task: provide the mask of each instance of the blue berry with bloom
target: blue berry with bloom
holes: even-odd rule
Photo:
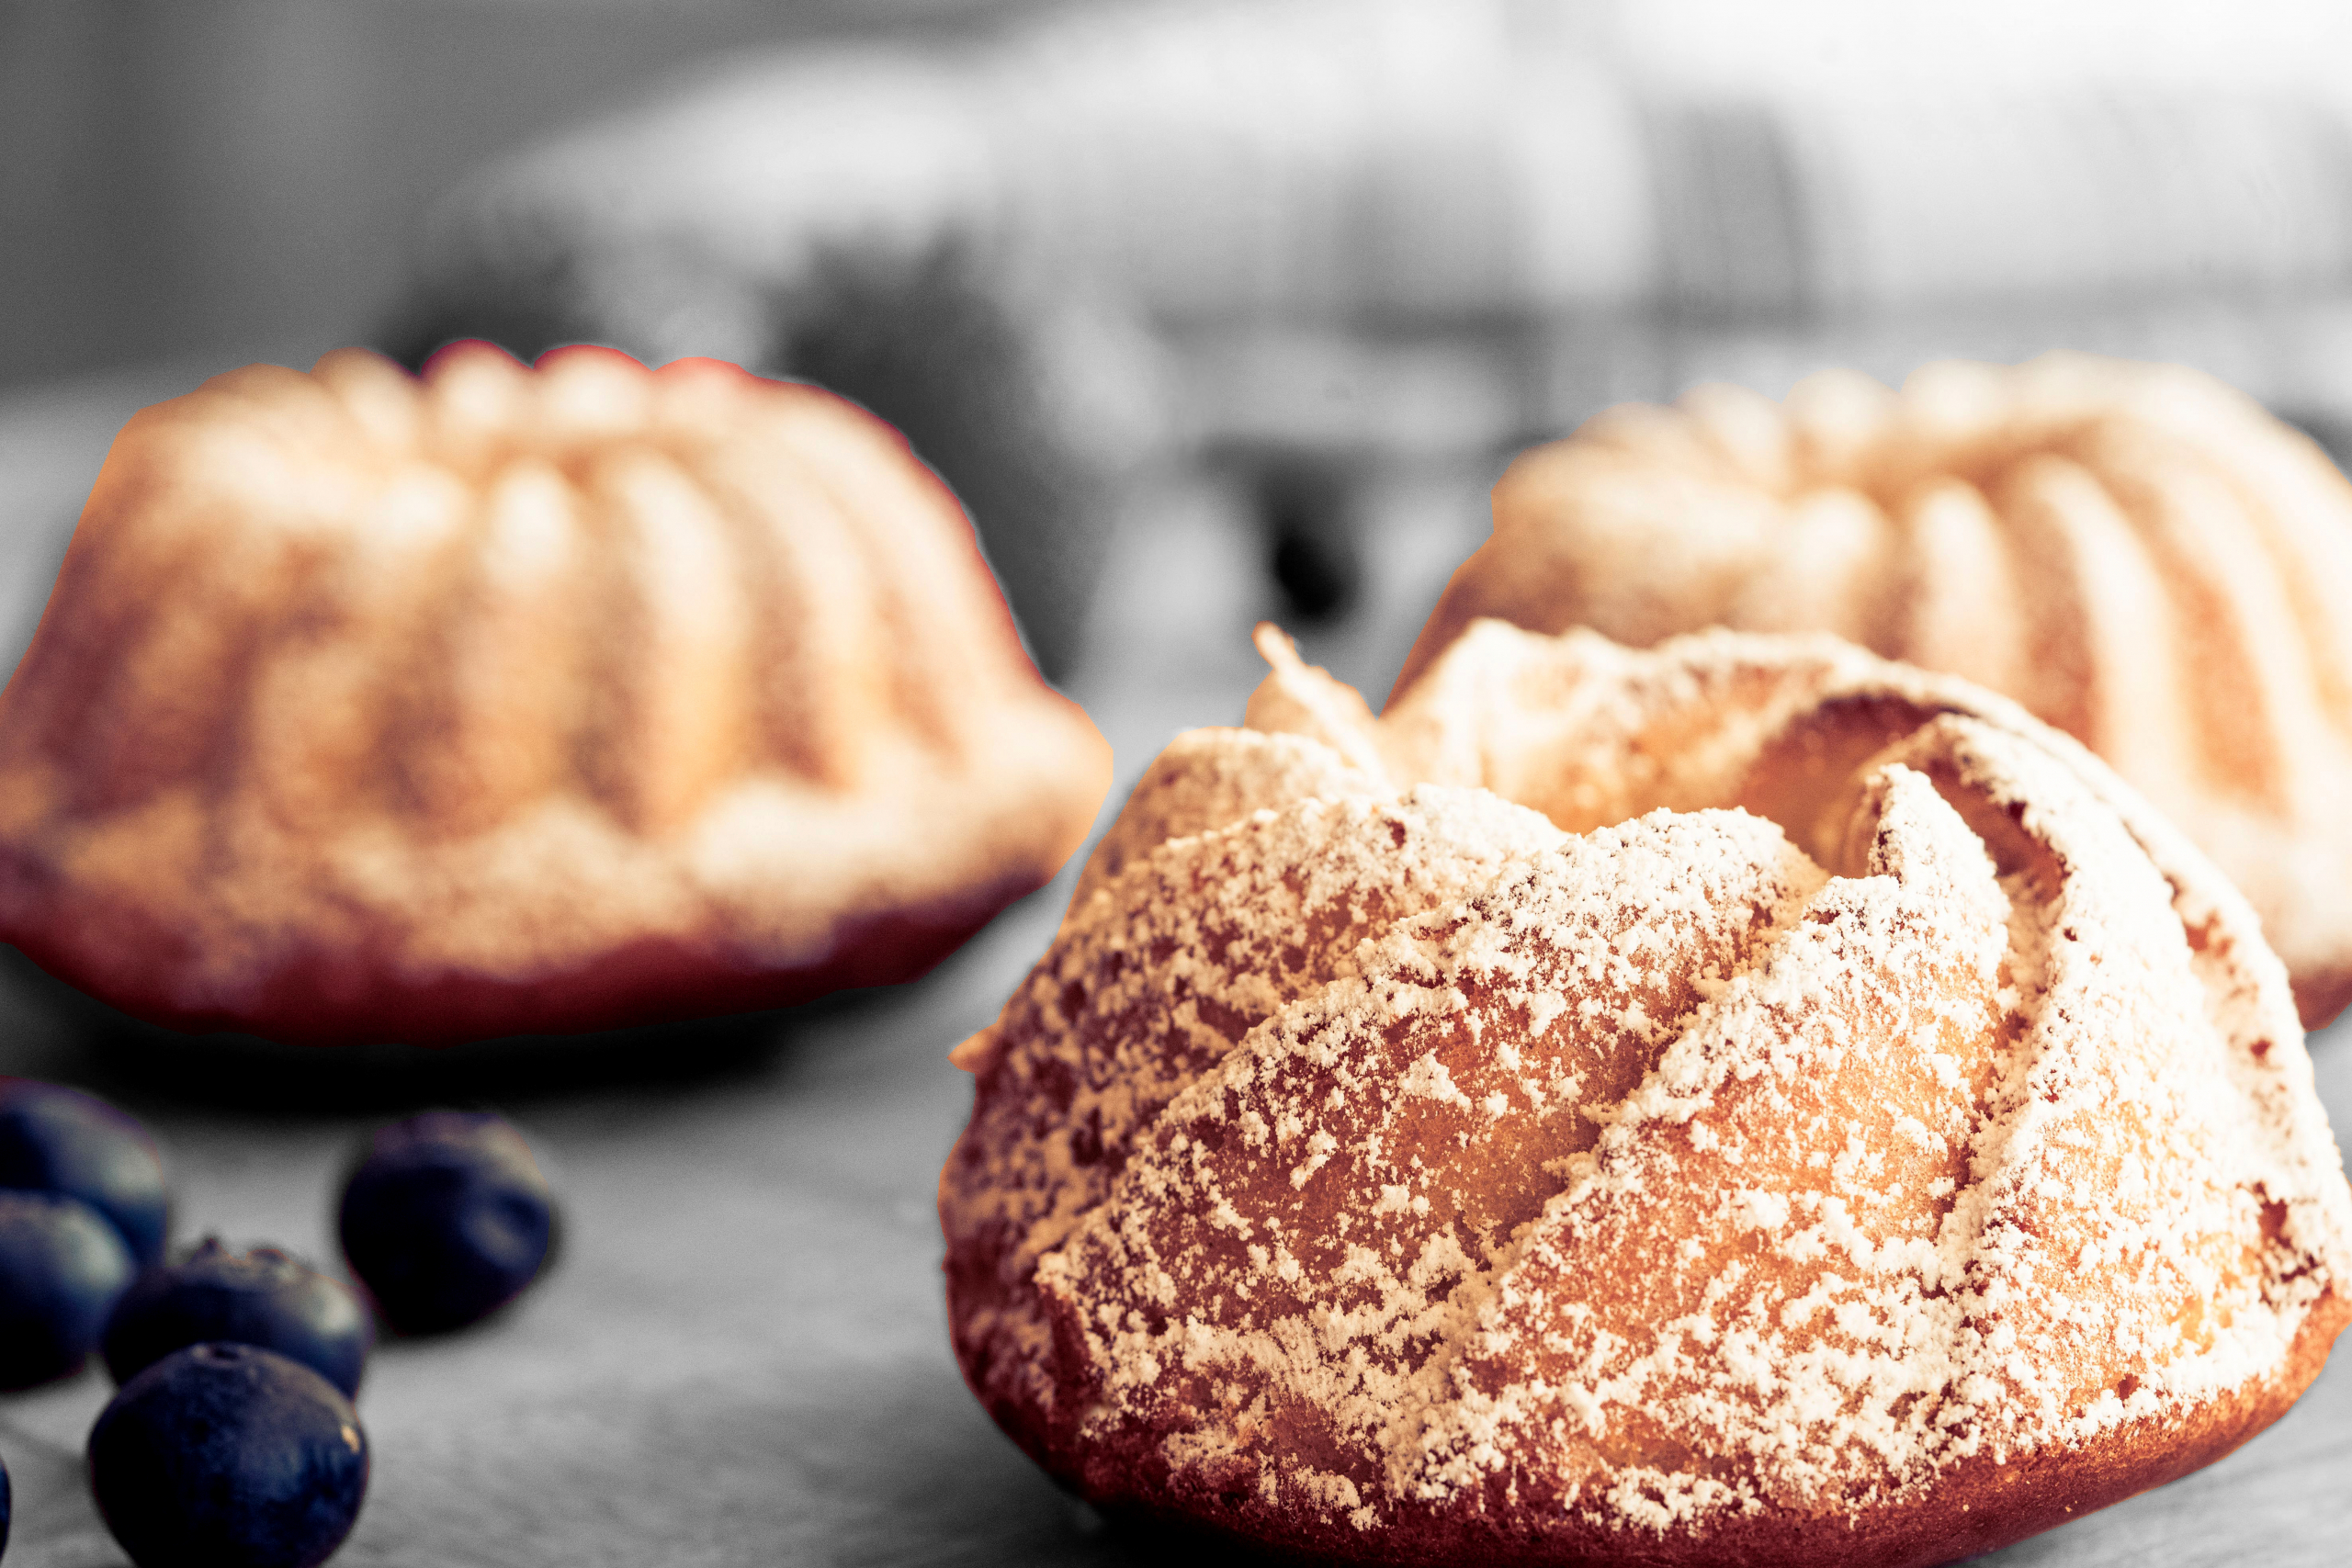
[[[76,1371],[98,1342],[115,1305],[133,1279],[135,1267],[118,1230],[95,1210],[75,1199],[56,1193],[0,1190],[0,1389],[25,1389]]]
[[[90,1486],[102,1517],[137,1568],[175,1568],[188,1564],[232,1564],[239,1568],[315,1568],[340,1546],[356,1520],[368,1481],[369,1451],[355,1409],[339,1390],[304,1365],[256,1347],[209,1342],[178,1350],[148,1367],[123,1385],[95,1423],[86,1446]]]
[[[347,1288],[277,1248],[261,1246],[245,1252],[232,1252],[215,1237],[208,1237],[181,1260],[143,1270],[117,1305],[101,1346],[110,1373],[120,1383],[171,1352],[205,1340],[241,1343],[270,1349],[310,1367],[351,1397],[356,1397],[374,1336],[370,1318]]]
[[[168,1217],[164,1167],[153,1139],[135,1118],[93,1095],[61,1085],[26,1078],[0,1078],[0,1187],[65,1193],[91,1206],[118,1228],[134,1261],[141,1267],[160,1261],[164,1252]]]
[[[537,1278],[550,1254],[556,1229],[551,1190],[519,1131],[495,1114],[436,1111],[379,1128],[345,1185],[339,1208],[339,1235],[352,1271],[370,1293],[386,1322],[401,1334],[423,1335],[460,1328],[480,1320],[514,1298]]]

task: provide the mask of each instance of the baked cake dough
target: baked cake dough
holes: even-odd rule
[[[2082,747],[1996,695],[1825,639],[1706,633],[1636,652],[1586,632],[1551,638],[1482,621],[1430,664],[1383,716],[1264,635],[1273,670],[1239,728],[1190,731],[1151,766],[1096,856],[1058,935],[996,1021],[953,1054],[978,1078],[974,1116],[941,1178],[954,1349],[989,1414],[1046,1470],[1097,1505],[1304,1554],[1382,1562],[1931,1564],[1985,1551],[2202,1466],[2273,1421],[2313,1377],[2351,1312],[2352,1205],[2282,969],[2242,898],[2193,847]]]
[[[562,350],[532,369],[476,344],[446,351],[419,380],[360,350],[328,355],[310,375],[257,365],[135,416],[105,462],[31,648],[0,699],[0,932],[55,974],[137,1015],[187,1028],[232,1027],[295,1041],[456,1038],[594,1028],[781,1003],[916,975],[1075,852],[1109,784],[1109,748],[1085,716],[1035,676],[956,503],[886,426],[831,396],[695,360],[651,371],[604,349]]]
[[[1494,536],[1456,574],[1406,666],[1405,682],[1475,617],[1498,616],[1542,632],[1583,626],[1641,647],[1713,624],[1758,632],[1825,631],[1996,688],[2091,746],[2207,851],[2248,897],[2293,977],[2306,1027],[2319,1027],[2352,997],[2352,489],[2319,448],[2242,395],[2187,368],[2053,355],[2017,368],[1947,362],[1920,369],[1898,394],[1850,371],[1814,377],[1779,404],[1735,387],[1705,386],[1670,408],[1623,406],[1518,459],[1494,492]]]

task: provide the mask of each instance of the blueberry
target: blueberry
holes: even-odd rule
[[[96,1097],[59,1085],[24,1078],[0,1078],[0,1187],[62,1192],[78,1198],[106,1216],[119,1229],[134,1260],[142,1267],[161,1260],[164,1248],[167,1215],[163,1166],[154,1142],[135,1119]]]
[[[74,1198],[54,1193],[0,1190],[0,1388],[23,1389],[75,1371],[97,1341],[119,1298],[131,1281],[135,1268],[118,1231],[95,1210]]]
[[[550,1191],[520,1133],[492,1113],[427,1112],[379,1129],[345,1187],[339,1211],[340,1239],[352,1270],[371,1294],[387,1323],[402,1334],[427,1334],[462,1327],[485,1316],[520,1293],[540,1271],[553,1241],[554,1217]]]
[[[317,1372],[274,1352],[245,1345],[203,1343],[175,1351],[137,1374],[118,1392],[91,1429],[86,1455],[92,1493],[109,1529],[138,1568],[209,1564],[250,1568],[311,1568],[330,1556],[351,1530],[364,1497],[370,1463],[355,1407]]]
[[[119,1384],[174,1350],[206,1340],[248,1344],[275,1351],[313,1369],[348,1396],[356,1397],[374,1333],[367,1314],[345,1287],[275,1247],[256,1247],[246,1253],[233,1253],[209,1236],[179,1262],[143,1270],[122,1297],[106,1328],[102,1348],[109,1371]]]
[[[0,1554],[5,1554],[12,1516],[12,1485],[5,1462],[0,1462]]]

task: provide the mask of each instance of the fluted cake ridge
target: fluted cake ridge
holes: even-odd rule
[[[941,1178],[953,1334],[966,1378],[999,1423],[1062,1481],[1107,1507],[1206,1526],[1314,1557],[1390,1562],[1927,1564],[1985,1551],[2210,1462],[2284,1411],[2351,1315],[2352,1205],[2281,969],[2243,901],[2204,858],[2086,750],[2000,697],[1818,637],[1690,636],[1646,651],[1476,623],[1378,718],[1277,640],[1245,728],[1188,731],[1144,774],[1049,950],[991,1024],[954,1054],[978,1077],[974,1118]]]
[[[650,371],[609,350],[561,350],[530,370],[485,344],[448,349],[418,378],[362,350],[328,355],[311,374],[253,366],[135,417],[101,471],[40,630],[0,705],[0,926],[71,977],[153,1017],[232,1022],[300,1037],[575,1026],[773,999],[848,980],[895,978],[1051,871],[1079,842],[1107,779],[1107,750],[1081,715],[1036,679],[956,502],[884,425],[828,394],[693,360]],[[435,992],[480,998],[438,1018]]]
[[[1671,407],[1623,406],[1520,458],[1495,491],[1495,535],[1457,573],[1407,663],[1400,687],[1472,619],[1492,615],[1543,632],[1583,625],[1637,647],[1713,625],[1759,632],[1822,630],[2003,692],[2091,746],[2188,831],[2247,892],[2294,976],[2307,1024],[2323,1022],[2352,998],[2352,826],[2338,804],[2352,795],[2352,489],[2316,446],[2238,393],[2188,369],[2055,354],[2018,367],[1947,362],[1920,368],[1897,393],[1855,372],[1827,372],[1799,384],[1783,404],[1736,387],[1704,386]]]

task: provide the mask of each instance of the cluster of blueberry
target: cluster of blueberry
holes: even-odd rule
[[[212,1238],[165,1263],[166,1190],[157,1145],[136,1120],[93,1096],[50,1083],[0,1079],[0,1388],[26,1388],[71,1373],[96,1347],[120,1387],[90,1431],[89,1482],[102,1517],[139,1568],[194,1561],[255,1568],[312,1568],[336,1551],[355,1522],[368,1478],[368,1445],[353,1403],[375,1332],[370,1314],[344,1285],[271,1247],[235,1254]],[[551,1194],[519,1132],[496,1115],[432,1111],[379,1129],[345,1184],[338,1212],[340,1239],[350,1269],[389,1329],[415,1336],[464,1327],[512,1300],[538,1275],[554,1240]],[[9,1515],[7,1473],[0,1467],[0,1551],[5,1551]]]

